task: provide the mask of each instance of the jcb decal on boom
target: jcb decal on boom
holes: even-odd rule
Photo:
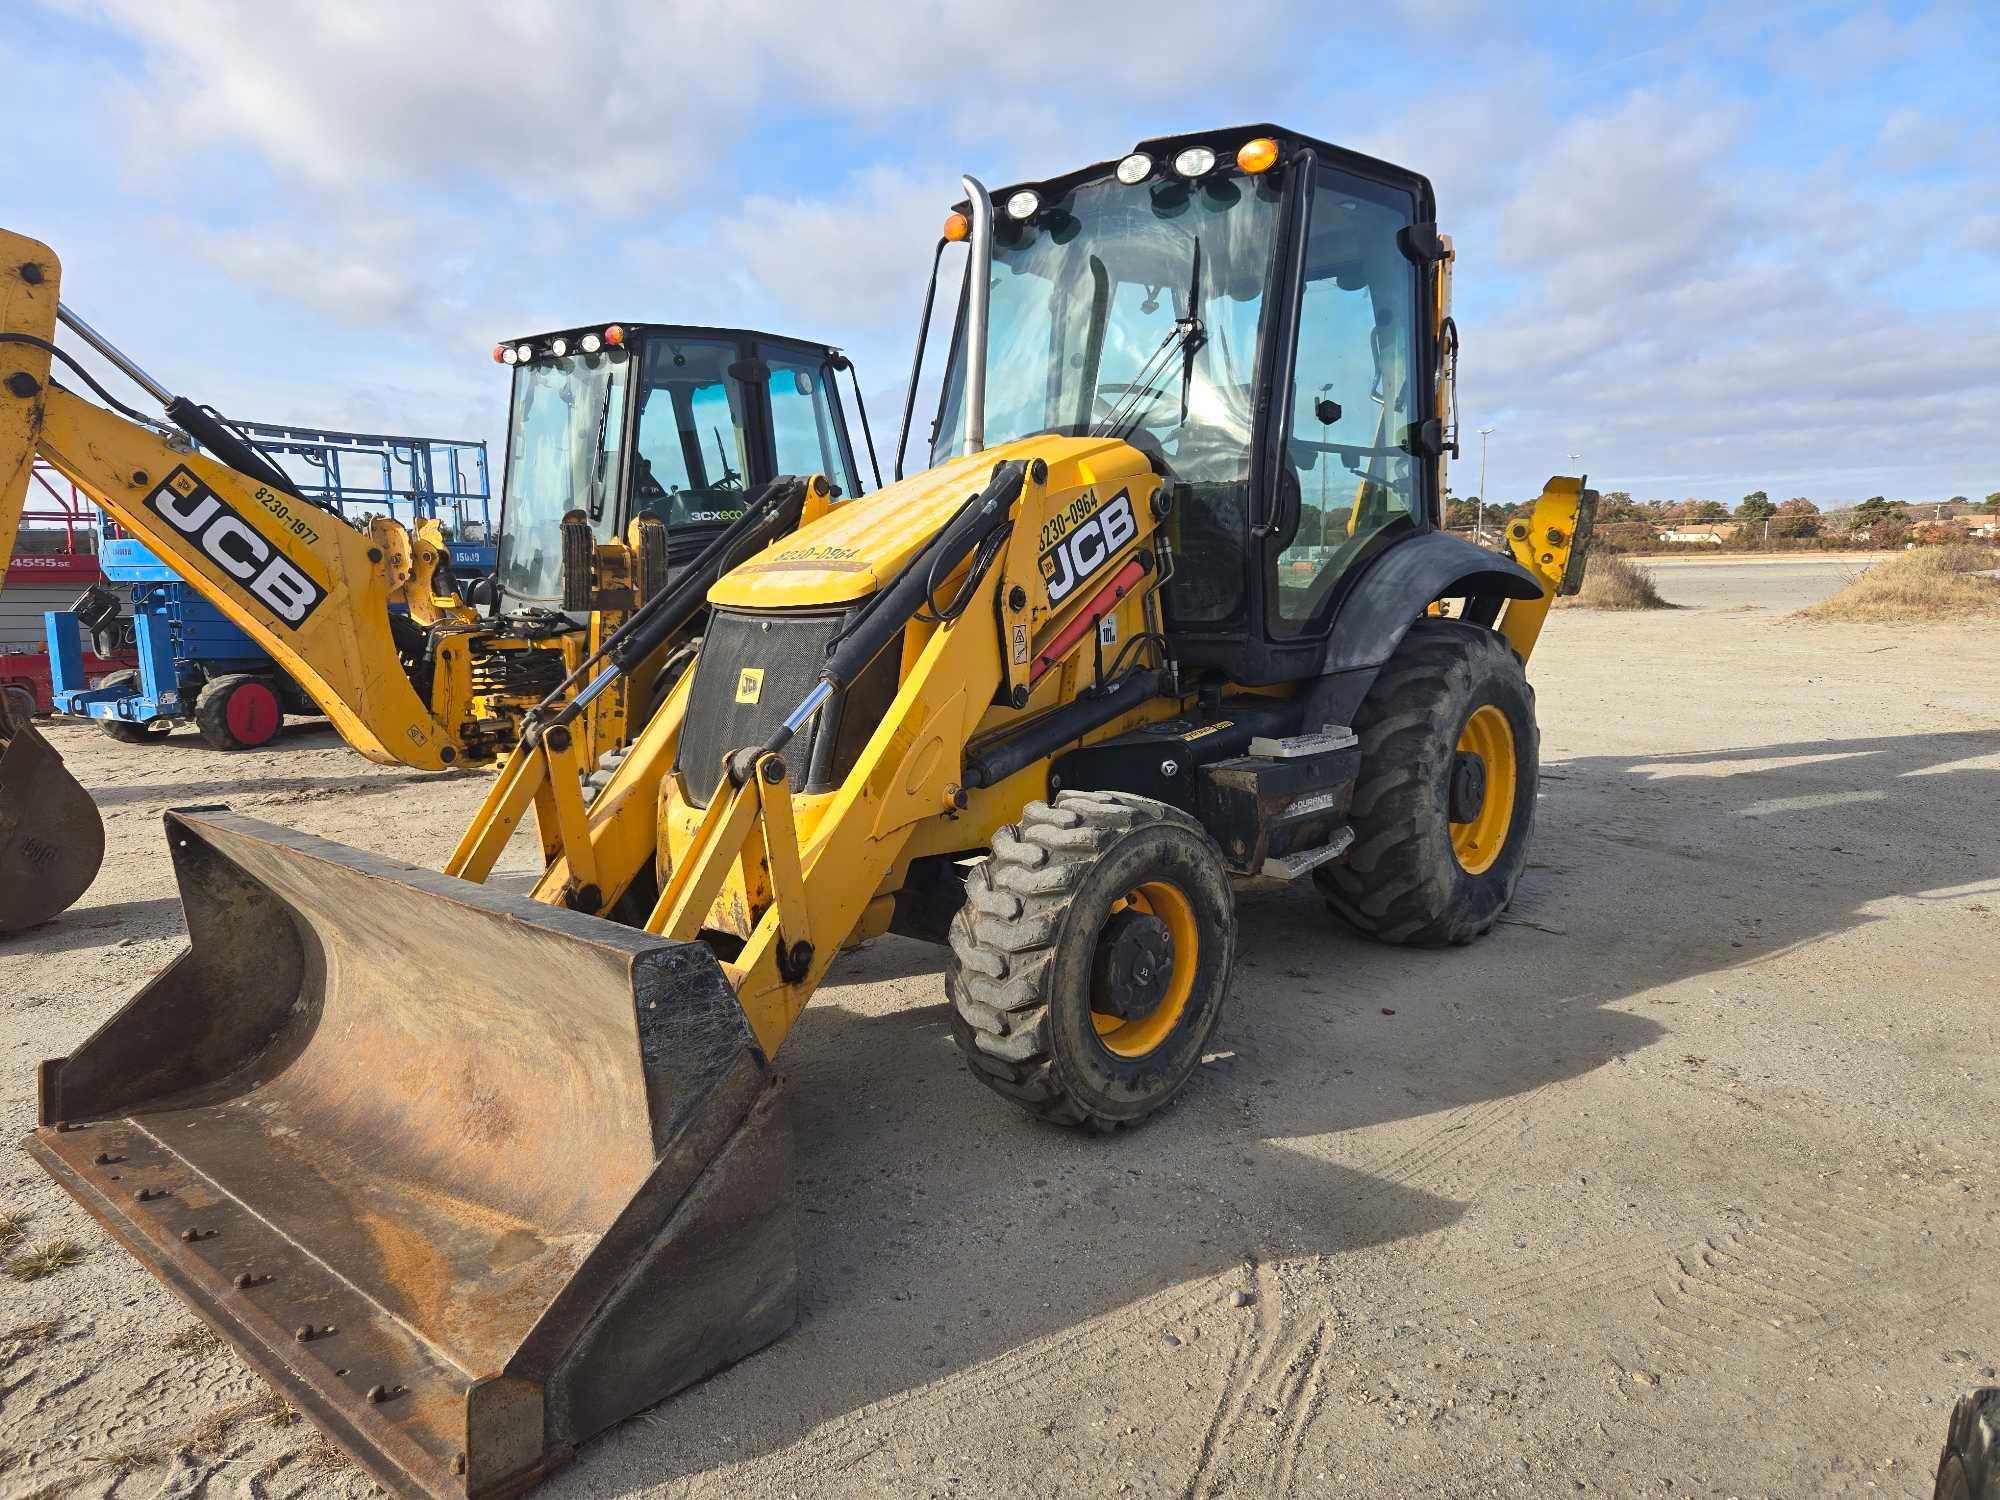
[[[327,591],[286,558],[238,512],[185,467],[179,467],[146,497],[148,507],[196,544],[217,565],[290,628],[300,627],[325,598]]]
[[[1108,562],[1138,531],[1128,492],[1121,490],[1100,508],[1079,523],[1039,557],[1039,568],[1046,585],[1051,604],[1058,604]]]

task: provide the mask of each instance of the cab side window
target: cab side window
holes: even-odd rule
[[[1409,520],[1417,501],[1418,460],[1404,446],[1405,431],[1416,419],[1417,268],[1397,247],[1397,231],[1411,220],[1404,196],[1322,175],[1312,202],[1284,466],[1280,469],[1277,514],[1296,519],[1280,536],[1272,565],[1272,625],[1275,635],[1301,635],[1320,617],[1340,581],[1382,529]]]
[[[839,435],[836,414],[826,388],[831,376],[822,364],[793,362],[771,359],[768,386],[775,451],[775,473],[803,476],[823,473],[841,495],[858,494],[858,486]]]

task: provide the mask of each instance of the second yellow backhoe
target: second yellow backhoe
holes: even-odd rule
[[[889,930],[940,941],[956,1039],[975,1079],[1038,1119],[1100,1132],[1134,1125],[1172,1100],[1201,1058],[1231,988],[1239,881],[1312,879],[1337,919],[1382,941],[1427,947],[1472,941],[1496,921],[1522,877],[1536,809],[1538,731],[1525,669],[1552,600],[1580,577],[1594,501],[1579,479],[1555,479],[1495,554],[1440,529],[1457,341],[1448,306],[1452,255],[1423,176],[1297,133],[1261,126],[1146,140],[1121,157],[991,193],[969,177],[938,248],[963,246],[967,265],[926,471],[843,505],[808,485],[793,525],[715,579],[701,649],[589,809],[577,805],[574,724],[671,622],[663,604],[635,610],[627,660],[609,657],[576,695],[533,711],[476,819],[439,874],[209,808],[166,817],[191,946],[81,1046],[42,1065],[34,1158],[274,1384],[398,1494],[487,1498],[522,1490],[595,1433],[784,1334],[797,1309],[795,1150],[773,1061],[842,949]],[[531,808],[548,860],[529,895],[483,883]],[[51,410],[34,369],[0,408],[15,445]]]
[[[804,482],[772,483],[793,468],[851,496],[861,489],[835,379],[850,364],[836,348],[751,331],[636,322],[596,325],[506,341],[494,351],[514,379],[496,572],[460,599],[445,576],[446,542],[435,520],[408,526],[382,515],[357,525],[306,498],[286,470],[216,412],[170,392],[56,298],[56,262],[46,246],[9,234],[0,238],[0,301],[11,403],[0,419],[5,453],[28,455],[0,475],[0,556],[11,550],[32,459],[39,456],[61,471],[264,648],[364,756],[426,769],[493,764],[515,745],[527,711],[573,690],[587,667],[615,653],[625,669],[576,721],[577,765],[592,795],[685,662],[705,611],[705,586],[748,550],[794,527],[805,499]],[[67,908],[95,878],[104,845],[95,807],[38,730],[0,703],[0,932],[34,925]],[[53,344],[57,323],[159,402],[165,423],[123,406]],[[620,627],[667,591],[670,576],[682,583],[677,619],[643,661],[625,657]],[[107,412],[50,380],[57,359],[117,408]]]

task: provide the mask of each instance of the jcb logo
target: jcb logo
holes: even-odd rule
[[[1058,604],[1095,573],[1135,535],[1138,528],[1127,491],[1121,491],[1038,559],[1051,604]]]
[[[745,668],[740,670],[735,696],[735,701],[740,704],[756,704],[760,701],[764,672],[762,668]]]
[[[296,567],[226,502],[185,468],[179,468],[148,496],[147,505],[181,533],[194,541],[202,552],[289,627],[300,627],[326,596],[326,590]]]

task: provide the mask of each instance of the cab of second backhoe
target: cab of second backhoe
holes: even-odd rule
[[[469,600],[500,628],[466,654],[472,685],[496,718],[496,749],[512,743],[513,722],[579,670],[637,609],[705,554],[782,475],[823,475],[835,497],[864,492],[836,377],[847,372],[864,433],[867,414],[852,364],[837,347],[753,330],[630,320],[585,325],[503,340],[492,354],[512,375],[496,568],[469,589]],[[691,657],[698,626],[644,668],[595,701],[579,726],[580,763],[594,794]]]
[[[670,561],[683,566],[743,513],[747,498],[780,475],[824,475],[840,495],[857,496],[864,490],[836,377],[847,371],[862,424],[867,419],[851,363],[838,347],[753,330],[616,320],[503,340],[492,356],[512,372],[498,570],[485,596],[503,609],[565,609],[561,525],[580,511],[594,543],[616,543],[641,516],[657,517],[667,528]]]

